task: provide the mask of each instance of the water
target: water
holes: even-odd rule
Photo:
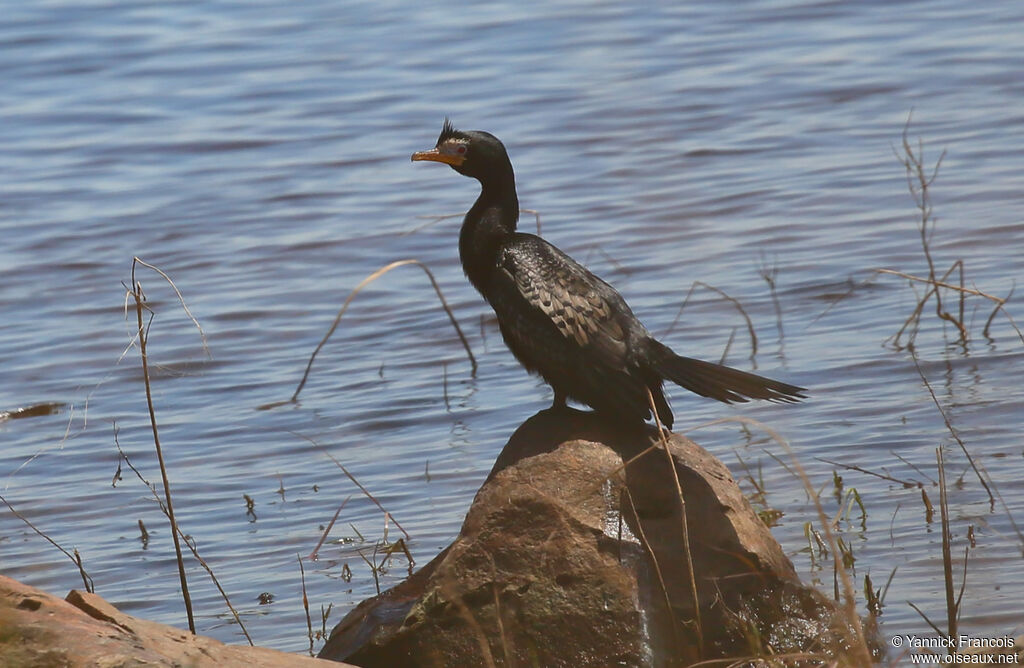
[[[181,525],[193,536],[258,643],[295,652],[308,647],[297,554],[309,555],[339,505],[351,495],[317,561],[304,563],[314,628],[330,603],[329,627],[376,588],[367,563],[377,539],[402,535],[327,457],[328,451],[364,484],[410,534],[409,549],[421,566],[454,538],[470,501],[511,430],[550,401],[550,391],[520,370],[456,262],[457,217],[414,232],[426,215],[463,213],[475,196],[475,184],[440,166],[409,163],[409,154],[432,145],[445,114],[459,127],[487,129],[505,140],[516,166],[522,206],[541,211],[544,235],[615,284],[654,333],[666,332],[694,280],[714,285],[740,301],[757,328],[757,355],[734,307],[699,287],[667,341],[681,353],[717,360],[735,330],[727,362],[810,387],[813,399],[804,405],[726,407],[674,392],[678,429],[733,415],[759,419],[788,439],[834,515],[829,459],[924,483],[934,504],[935,447],[945,446],[951,486],[954,556],[962,556],[969,524],[975,529],[961,623],[972,634],[1021,633],[1020,547],[1004,507],[990,504],[918,376],[909,353],[883,344],[913,309],[916,296],[903,280],[870,274],[872,267],[926,272],[904,174],[892,151],[913,108],[910,137],[922,139],[928,165],[947,151],[932,192],[938,225],[930,245],[941,271],[962,258],[970,286],[1005,297],[1024,271],[1022,206],[1021,6],[941,3],[704,3],[630,11],[619,4],[442,6],[395,2],[378,9],[335,3],[25,3],[8,5],[0,32],[0,309],[0,411],[58,401],[57,413],[0,422],[0,490],[16,509],[68,550],[78,548],[99,592],[128,613],[184,625],[168,530],[149,492],[126,467],[116,487],[117,441],[148,480],[159,481],[125,288],[135,254],[171,275],[206,334],[210,355],[168,284],[146,268],[136,270],[156,314],[150,335],[155,405]],[[972,298],[967,311],[972,339],[965,349],[927,308],[916,349],[939,401],[1018,523],[1024,520],[1020,429],[1024,400],[1017,373],[1024,346],[1004,317],[996,317],[990,341],[980,334],[991,304]],[[930,633],[907,599],[937,621],[944,618],[939,527],[926,522],[920,490],[852,471],[839,471],[867,508],[867,531],[859,531],[859,509],[844,526],[856,557],[858,588],[866,572],[880,588],[896,566],[882,622],[887,634]],[[740,477],[760,467],[769,505],[786,512],[776,533],[805,577],[830,589],[831,573],[810,562],[803,523],[819,521],[799,482],[766,453],[786,456],[778,442],[732,423],[692,432]],[[0,512],[0,572],[59,594],[82,584],[71,562],[5,509]],[[361,291],[320,356],[299,403],[259,412],[258,406],[290,397],[310,354],[350,289],[380,265],[411,256],[432,267],[481,364],[476,377],[420,269],[403,266]],[[243,641],[204,572],[194,565],[189,571],[200,631],[230,642]],[[761,270],[775,268],[784,337]],[[380,584],[389,587],[406,575],[404,559],[395,558]],[[1024,307],[1011,298],[1007,310],[1024,323]],[[138,539],[140,518],[152,534],[147,546]]]

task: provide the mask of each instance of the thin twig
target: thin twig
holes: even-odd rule
[[[300,568],[300,574],[302,590],[302,601],[305,612],[307,624],[309,644],[309,652],[310,656],[314,656],[314,638],[313,633],[307,593],[304,575],[304,566],[302,560],[301,555],[297,553],[297,558]]]
[[[840,665],[837,661],[831,660],[825,655],[808,652],[774,653],[769,651],[761,654],[755,654],[738,658],[723,658],[709,659],[688,665],[688,668],[700,668],[714,666],[720,666],[724,668],[744,668],[750,666],[821,666],[825,668],[835,668]]]
[[[236,609],[231,602],[229,597],[210,566],[199,553],[197,546],[183,531],[179,525],[177,527],[178,534],[192,553],[198,562],[206,571],[250,645],[255,646],[253,641]],[[114,429],[114,436],[115,444],[123,460],[135,474],[140,481],[147,487],[165,516],[167,516],[167,508],[154,487],[131,462],[127,455],[121,448],[118,441],[118,429],[115,422]]]
[[[908,605],[914,609],[923,619],[936,633],[940,637],[945,637],[945,635],[915,604],[907,600]]]
[[[622,489],[626,497],[635,520],[639,539],[648,552],[650,557],[664,597],[667,611],[672,621],[674,643],[679,648],[680,640],[678,636],[679,626],[668,592],[666,584],[654,549],[646,537],[638,512],[627,485],[623,485]],[[697,603],[695,599],[695,609]]]
[[[694,620],[697,631],[698,655],[703,657],[703,636],[700,603],[695,577],[686,510],[686,505],[675,463],[665,431],[662,426],[650,388],[646,388],[649,403],[666,457],[668,461],[668,466],[672,474],[679,502],[681,529],[684,549],[694,607]]]
[[[965,545],[965,552],[962,577],[960,589],[955,602],[955,608],[957,615],[957,622],[959,622],[959,618],[962,610],[961,604],[963,595],[965,591],[968,566],[968,561],[971,545]]]
[[[488,668],[498,668],[490,647],[489,634],[485,633],[480,624],[466,605],[462,599],[468,594],[460,594],[452,585],[442,585],[440,592],[443,604],[450,604],[455,610],[457,615],[467,622],[470,629],[472,637],[476,640],[482,661],[473,661],[471,665],[482,665]],[[507,666],[516,664],[503,664]]]
[[[767,283],[776,314],[776,322],[779,335],[780,350],[784,341],[784,335],[781,305],[779,301],[776,286],[776,280],[778,273],[778,266],[773,264],[769,267],[762,251],[761,262],[759,272],[763,280]]]
[[[838,591],[840,580],[842,583],[843,599],[848,625],[842,625],[842,631],[845,636],[852,626],[853,638],[846,638],[849,649],[860,651],[859,665],[871,665],[871,658],[861,621],[856,611],[855,589],[845,566],[840,567],[839,561],[842,551],[818,495],[811,484],[810,479],[789,443],[779,435],[776,434],[792,461],[794,468],[798,473],[806,491],[811,495],[822,528],[829,543],[835,566],[836,587]],[[775,434],[773,430],[766,428],[769,433]]]
[[[150,381],[147,348],[147,336],[142,314],[144,297],[141,284],[135,280],[135,263],[140,261],[136,257],[132,267],[132,295],[136,304],[138,339],[142,363],[143,376],[151,427],[162,479],[168,518],[171,526],[183,599],[185,605],[190,631],[194,636],[196,632],[191,600],[188,589],[187,580],[173,508],[169,482],[160,442]]]
[[[379,596],[381,592],[380,587],[378,573],[378,567],[375,562],[372,562],[364,556],[361,550],[357,550],[357,554],[370,566],[372,574],[374,578],[376,591],[377,595]],[[375,554],[376,552],[376,546],[375,548]]]
[[[455,214],[418,215],[416,218],[427,221],[416,226],[401,233],[400,236],[408,236],[433,225],[443,220],[460,217],[462,217],[466,214],[459,213]]]
[[[889,269],[873,269],[875,273],[889,274],[901,277],[911,281],[926,283],[936,287],[946,288],[969,295],[978,296],[990,300],[996,304],[994,312],[1002,312],[1023,342],[1024,342],[1024,334],[1004,306],[1009,297],[1005,298],[1000,298],[973,288],[969,288],[952,284],[939,280],[932,280]],[[991,322],[991,316],[986,327],[986,333]]]
[[[681,318],[683,311],[687,305],[694,290],[697,286],[713,291],[734,305],[746,322],[751,341],[751,359],[755,358],[757,351],[757,338],[752,321],[739,301],[718,288],[701,281],[694,281],[689,290],[673,321],[661,336],[663,337],[671,333]]]
[[[926,473],[912,462],[906,459],[893,450],[890,450],[890,454],[891,454],[902,462],[910,467],[927,479],[934,485],[938,483],[933,479]]]
[[[206,335],[202,327],[188,307],[182,294],[172,279],[163,271],[157,267],[146,262],[136,256],[133,259],[133,269],[132,273],[134,286],[134,264],[138,263],[154,271],[164,278],[174,291],[184,311],[193,323],[199,332],[201,338],[204,351],[211,360],[212,354],[208,346]]]
[[[1002,310],[1003,305],[1011,298],[1015,289],[1015,281],[1011,286],[1011,288],[1007,295],[999,301],[986,321],[983,331],[983,335],[990,338],[990,329],[992,322],[999,311]]]
[[[880,268],[872,270],[873,272],[894,275],[913,281],[954,290],[966,294],[982,297],[1001,305],[1005,300],[983,292],[979,290],[948,283],[938,279],[932,279],[915,276],[907,273],[889,269]]]
[[[319,550],[325,541],[342,510],[351,498],[350,494],[342,503],[339,507],[331,520],[322,534],[321,537],[316,546],[309,556],[309,560],[316,561],[318,558],[318,554]]]
[[[445,299],[441,290],[433,274],[426,265],[414,259],[407,259],[391,263],[375,271],[365,278],[353,289],[344,302],[327,332],[319,343],[310,357],[301,380],[292,396],[287,403],[294,403],[297,399],[307,381],[316,357],[337,328],[341,319],[354,297],[368,284],[392,270],[401,266],[412,265],[420,267],[427,275],[440,301],[468,355],[472,366],[472,374],[476,373],[477,363],[469,346],[468,342]],[[271,407],[278,404],[272,404],[267,407]]]
[[[382,505],[367,488],[362,485],[344,466],[344,465],[321,445],[313,439],[298,432],[289,431],[289,432],[306,440],[319,449],[339,467],[345,474],[363,493],[368,498],[384,513],[386,517],[390,517],[397,527],[400,529],[407,539],[411,540],[411,536],[401,525]]]
[[[838,295],[827,293],[822,297],[832,297],[827,307],[810,321],[808,325],[813,325],[827,314],[841,302],[848,298],[857,290],[863,288],[870,286],[874,281],[874,274],[859,283],[853,283],[852,276],[847,278],[848,289],[844,292]]]
[[[905,169],[908,189],[920,213],[918,228],[923,252],[927,266],[927,277],[919,277],[887,269],[874,270],[878,273],[887,273],[929,285],[919,298],[913,311],[896,334],[889,338],[899,347],[901,338],[908,328],[913,327],[907,341],[912,345],[916,336],[921,315],[928,300],[934,295],[936,316],[957,328],[960,342],[966,346],[968,339],[968,331],[965,322],[965,300],[967,295],[981,296],[992,301],[996,304],[985,325],[983,335],[988,337],[991,324],[997,312],[1002,312],[1024,343],[1024,335],[1004,307],[1009,296],[1003,299],[964,287],[964,262],[958,258],[942,276],[938,278],[930,246],[935,227],[930,195],[930,189],[937,177],[946,152],[941,153],[930,172],[925,168],[923,142],[918,139],[916,151],[909,139],[909,130],[912,118],[912,112],[908,116],[901,137],[902,154],[894,145],[893,153]],[[959,315],[955,316],[943,308],[941,288],[957,291]],[[944,281],[956,271],[959,275],[959,285],[950,284]]]
[[[736,327],[733,327],[731,331],[728,339],[721,355],[718,364],[725,365],[728,355],[734,342],[737,329]]]
[[[819,457],[814,457],[819,461],[844,468],[848,470],[853,470],[899,484],[906,488],[923,487],[922,483],[915,481],[902,480],[891,476],[875,472],[856,465],[847,464]]]
[[[976,464],[973,457],[968,450],[965,444],[952,424],[946,412],[943,408],[938,400],[936,395],[921,368],[914,347],[910,345],[909,350],[916,369],[931,397],[936,407],[940,413],[948,430],[960,447],[989,497],[990,503],[990,507],[994,509],[995,505],[995,499],[991,490],[983,475]]]
[[[686,434],[701,429],[726,423],[739,423],[745,425],[753,426],[765,432],[773,440],[785,448],[789,447],[788,443],[784,437],[778,432],[762,422],[755,419],[743,416],[731,416],[716,419],[690,427],[677,433]]]
[[[1002,507],[1008,518],[1021,546],[1022,552],[1022,556],[1024,556],[1024,534],[1014,518],[1010,510],[1002,496],[997,485],[993,490]],[[988,472],[983,462],[979,462],[979,465],[990,480],[991,476]]]
[[[445,214],[423,215],[416,216],[420,219],[428,221],[403,232],[400,236],[407,236],[415,233],[433,225],[443,220],[454,218],[462,217],[466,214],[458,213],[454,214]],[[539,237],[541,234],[541,225],[540,214],[537,210],[522,208],[519,212],[533,214],[536,220],[536,232]]]
[[[14,515],[32,529],[36,533],[50,543],[64,554],[75,564],[79,571],[82,578],[84,587],[88,593],[94,593],[94,584],[92,578],[85,571],[80,559],[77,559],[69,552],[36,526],[29,520],[17,511],[14,507],[4,496],[0,495],[0,502],[4,503]]]
[[[946,630],[951,638],[956,637],[956,600],[953,596],[953,565],[952,552],[949,545],[950,534],[949,523],[949,502],[946,496],[946,467],[942,460],[942,448],[935,448],[935,459],[939,469],[939,509],[942,519],[942,580],[946,590]],[[952,647],[948,651],[952,655]]]

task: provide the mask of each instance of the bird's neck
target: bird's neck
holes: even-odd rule
[[[512,170],[510,165],[506,174],[483,181],[480,195],[466,216],[461,229],[459,242],[460,258],[466,275],[477,289],[486,296],[487,279],[496,267],[497,257],[503,243],[515,233],[519,212],[519,207]]]

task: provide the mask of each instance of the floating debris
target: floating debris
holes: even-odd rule
[[[4,411],[0,411],[0,423],[13,419],[28,418],[57,414],[67,405],[62,402],[46,402],[25,407]]]

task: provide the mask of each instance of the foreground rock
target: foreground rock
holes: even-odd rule
[[[309,668],[326,665],[323,661],[268,649],[226,645],[212,638],[191,635],[188,631],[126,615],[98,596],[74,590],[64,600],[0,575],[0,667],[116,668],[140,666],[154,667],[281,668]]]
[[[672,436],[672,455],[686,507],[686,532],[675,480],[664,449],[655,449],[622,467],[653,443],[654,429],[616,427],[594,414],[555,408],[532,417],[513,435],[475,499],[456,541],[406,582],[358,606],[335,627],[320,656],[364,666],[685,666],[704,659],[811,650],[823,653],[822,638],[854,638],[827,601],[798,582],[793,567],[721,463],[687,438]]]

